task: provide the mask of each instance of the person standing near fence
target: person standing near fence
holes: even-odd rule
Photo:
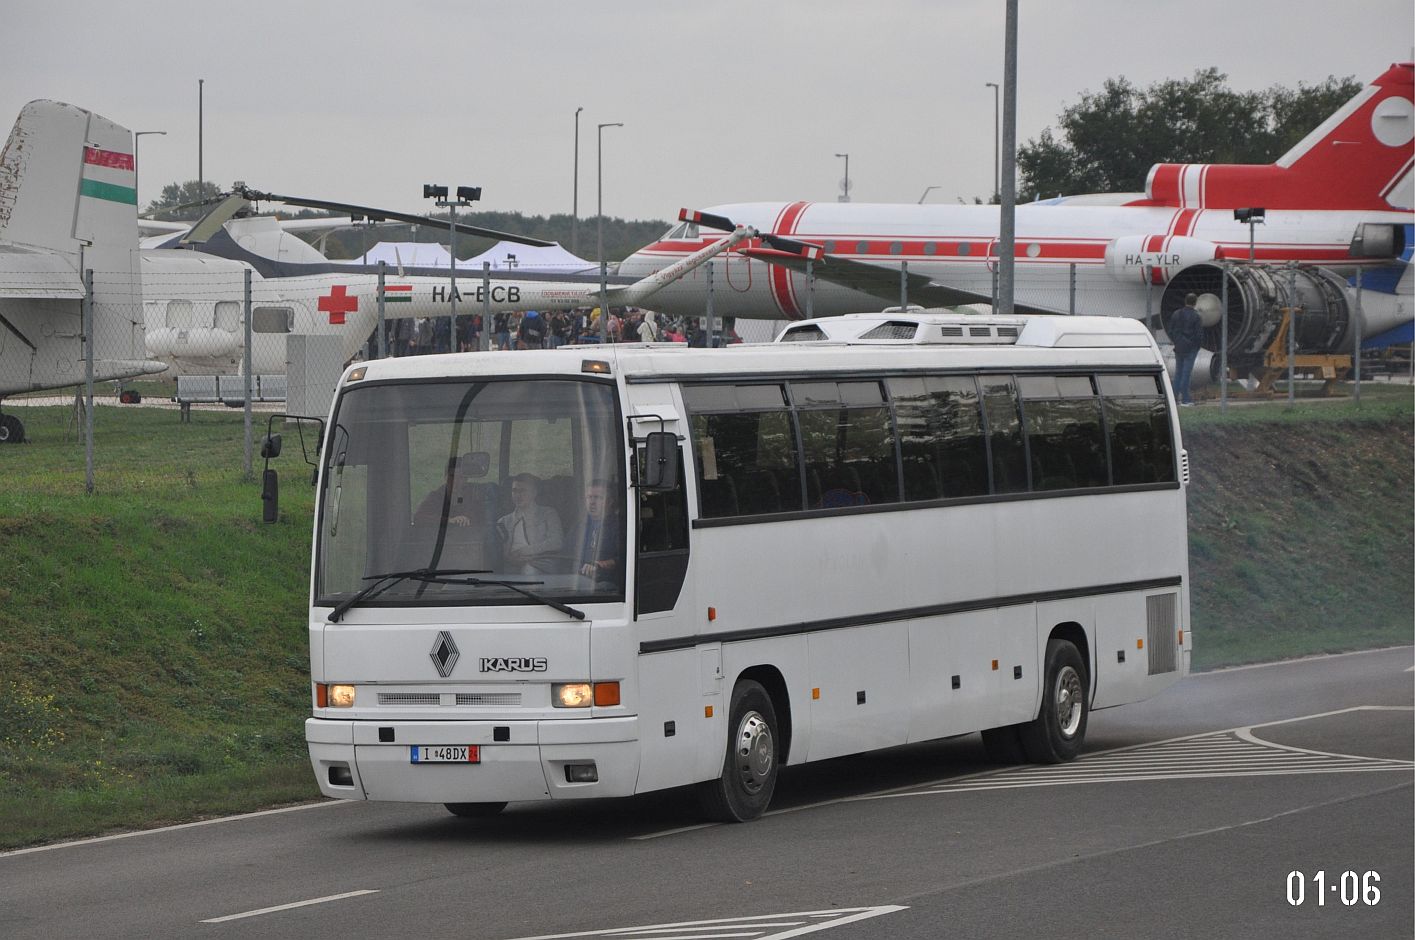
[[[1174,349],[1175,359],[1174,394],[1182,406],[1190,406],[1194,404],[1191,392],[1191,374],[1203,340],[1203,327],[1202,318],[1195,308],[1198,298],[1196,294],[1190,293],[1185,296],[1185,305],[1175,311],[1170,320],[1168,331]]]

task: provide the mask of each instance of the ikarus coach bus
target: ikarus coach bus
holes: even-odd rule
[[[923,316],[887,318],[839,343],[798,323],[786,339],[823,339],[711,350],[634,345],[398,358],[360,364],[342,377],[320,448],[309,625],[313,714],[305,725],[310,758],[323,794],[335,798],[443,803],[456,816],[495,814],[509,801],[613,797],[694,785],[712,818],[748,821],[767,809],[781,767],[977,731],[997,761],[1068,762],[1080,753],[1090,711],[1152,697],[1189,670],[1186,463],[1172,397],[1155,342],[1139,322],[1118,318]]]

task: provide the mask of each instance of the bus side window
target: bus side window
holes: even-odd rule
[[[993,494],[1026,492],[1029,487],[1027,462],[1015,386],[1010,376],[985,375],[980,377],[991,459]]]
[[[1097,380],[1103,398],[1111,457],[1112,484],[1117,486],[1152,483],[1172,483],[1176,479],[1171,430],[1166,402],[1155,375],[1102,375]]]

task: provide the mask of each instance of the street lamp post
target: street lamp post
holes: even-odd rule
[[[204,182],[203,153],[204,111],[204,79],[199,79],[199,102],[198,125],[198,194],[199,198],[203,196]]]
[[[135,197],[138,192],[138,183],[140,170],[139,157],[139,151],[140,137],[146,135],[166,135],[167,131],[136,131],[134,134],[134,185]],[[142,211],[140,197],[137,197],[139,215]]]
[[[579,145],[579,117],[584,108],[578,106],[575,113],[574,156],[574,172],[572,214],[572,254],[578,255],[578,167]]]
[[[849,153],[836,153],[835,157],[844,159],[844,176],[843,191],[838,201],[845,203],[850,202],[849,161]]]
[[[998,148],[1000,119],[999,114],[999,83],[987,82],[984,87],[991,87],[994,91],[995,118],[994,125],[994,189],[993,198],[996,202],[1000,197],[1000,186],[999,153]]]
[[[597,173],[598,177],[597,194],[597,252],[600,270],[600,339],[602,346],[608,343],[608,325],[609,312],[607,306],[607,263],[604,252],[603,243],[602,174],[602,130],[607,127],[624,127],[622,122],[597,124]]]
[[[455,350],[457,333],[456,314],[457,291],[456,282],[457,255],[456,250],[456,208],[465,207],[480,199],[481,187],[457,186],[455,190],[456,199],[448,199],[448,187],[436,184],[424,184],[422,197],[434,199],[434,206],[449,209],[450,233],[450,278],[449,351]],[[488,328],[488,324],[483,323],[483,332]]]

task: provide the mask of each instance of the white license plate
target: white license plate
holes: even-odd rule
[[[479,746],[471,745],[412,745],[411,750],[411,763],[417,764],[430,763],[479,763]]]

